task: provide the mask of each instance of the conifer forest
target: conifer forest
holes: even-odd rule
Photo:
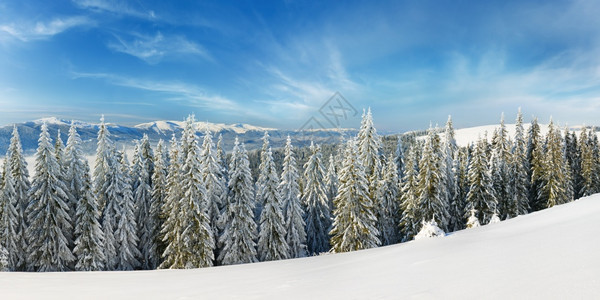
[[[424,134],[409,133],[385,137],[378,134],[369,108],[363,115],[358,135],[346,137],[334,146],[313,144],[306,148],[297,149],[289,136],[283,149],[271,149],[269,141],[269,131],[265,131],[262,148],[254,156],[236,139],[233,149],[224,149],[220,138],[209,131],[196,132],[193,115],[188,117],[181,135],[152,146],[146,136],[137,142],[132,157],[117,148],[103,119],[98,132],[95,162],[91,167],[84,156],[76,126],[72,125],[65,144],[59,137],[53,139],[44,123],[39,137],[33,174],[29,174],[18,131],[15,126],[1,171],[0,192],[0,268],[4,271],[29,271],[33,272],[186,269],[280,260],[380,247],[498,222],[568,202],[600,191],[600,144],[593,128],[573,131],[550,122],[545,136],[536,119],[525,125],[519,109],[514,136],[508,134],[503,117],[494,131],[466,147],[458,147],[451,117],[443,129],[431,128]],[[252,156],[258,166],[253,168]]]

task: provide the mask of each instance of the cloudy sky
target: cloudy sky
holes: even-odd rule
[[[313,1],[114,1],[110,0],[36,1],[9,0],[0,2],[0,125],[50,116],[96,122],[102,113],[108,121],[129,124],[161,119],[181,120],[192,111],[201,121],[243,123],[293,129],[301,126],[312,117],[320,117],[319,110],[336,91],[358,110],[371,106],[378,129],[397,131],[425,128],[431,123],[443,124],[450,113],[457,127],[497,123],[503,111],[511,122],[519,106],[528,119],[535,114],[544,122],[551,116],[563,124],[600,124],[600,1],[396,1]],[[355,125],[359,122],[349,116],[346,125]]]

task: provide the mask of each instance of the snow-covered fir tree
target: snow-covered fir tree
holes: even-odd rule
[[[140,267],[140,263],[137,258],[141,256],[138,248],[139,240],[135,212],[135,205],[131,183],[130,172],[130,166],[124,151],[117,153],[117,163],[113,164],[113,171],[114,176],[111,182],[112,187],[107,189],[109,198],[113,198],[119,208],[116,217],[116,226],[114,234],[117,246],[117,270],[133,270]]]
[[[392,155],[390,156],[384,166],[382,178],[379,182],[379,186],[377,189],[377,197],[381,206],[378,225],[379,225],[378,229],[380,233],[379,237],[383,246],[394,244],[399,242],[399,228],[400,220],[399,193],[398,195],[399,184],[397,166]]]
[[[72,123],[69,132],[65,154],[66,171],[65,182],[75,202],[73,218],[73,223],[75,227],[74,234],[74,246],[73,253],[76,259],[75,269],[81,271],[99,271],[104,269],[105,258],[104,253],[104,235],[100,223],[100,212],[96,197],[93,193],[93,189],[90,176],[90,169],[86,159],[82,153],[82,142],[74,124]]]
[[[222,230],[218,222],[221,215],[221,211],[224,207],[227,200],[227,191],[225,178],[223,174],[223,168],[217,154],[210,131],[206,129],[200,155],[202,178],[205,185],[210,225],[213,231],[213,237],[215,241],[217,241]]]
[[[468,171],[469,186],[469,191],[467,195],[467,208],[469,211],[474,210],[480,224],[487,224],[492,216],[497,205],[493,184],[485,152],[487,145],[486,139],[479,138],[471,159]],[[465,216],[467,219],[469,216]]]
[[[418,209],[418,196],[417,192],[418,186],[418,158],[413,146],[406,154],[405,159],[405,175],[402,181],[400,204],[400,212],[401,210],[400,223],[401,241],[408,241],[413,239],[420,229],[421,221],[420,211]]]
[[[266,161],[265,160],[267,153],[270,148],[270,144],[268,131],[265,131],[264,135],[262,139],[263,143],[260,154],[260,164],[258,170],[258,175],[257,180],[255,186],[255,199],[254,214],[257,221],[260,217],[261,211],[264,205],[263,201],[264,199],[263,195],[262,195],[266,179],[266,177],[269,175],[263,172],[266,170],[265,165]]]
[[[543,162],[544,166],[542,181],[542,185],[538,195],[538,203],[544,203],[548,207],[569,202],[573,198],[571,185],[570,170],[565,158],[563,143],[560,131],[554,125],[551,119],[548,129],[547,140],[547,147]]]
[[[347,142],[343,164],[339,176],[340,185],[334,203],[335,207],[334,212],[334,222],[330,233],[331,237],[331,251],[335,253],[352,251],[376,247],[382,244],[378,238],[379,234],[377,228],[376,209],[373,202],[368,194],[368,183],[363,166],[360,160],[356,141],[352,139]]]
[[[4,175],[2,179],[2,188],[0,191],[0,248],[2,248],[6,251],[5,264],[0,263],[5,271],[15,271],[19,268],[19,263],[24,261],[24,254],[19,235],[19,217],[17,207],[18,205],[15,188],[15,181],[12,174],[8,168],[8,160],[5,160],[4,167]]]
[[[258,244],[258,256],[261,261],[266,261],[286,259],[290,251],[286,239],[286,229],[284,225],[281,198],[278,188],[279,181],[273,160],[270,148],[265,155],[260,159],[264,162],[263,166],[267,169],[259,171],[267,176],[264,179],[261,196],[264,198],[258,199],[263,203],[263,207],[260,218],[260,222]]]
[[[529,195],[529,205],[531,211],[536,211],[544,208],[546,204],[538,202],[538,196],[541,190],[543,174],[543,165],[544,145],[537,118],[534,118],[528,131],[528,135],[527,156],[529,168],[529,180],[530,184]]]
[[[454,230],[459,230],[465,228],[465,223],[464,219],[467,195],[469,190],[469,186],[468,171],[470,160],[470,147],[463,147],[458,150],[455,164],[456,166],[456,180],[457,190],[453,205],[455,212],[453,213],[460,215],[461,217],[458,221],[457,228]]]
[[[377,189],[381,175],[381,171],[382,167],[381,162],[381,151],[382,153],[381,137],[378,135],[373,123],[372,113],[370,108],[368,108],[367,112],[363,114],[361,126],[356,138],[358,150],[359,160],[363,167],[367,181],[368,191],[368,196],[373,203],[375,210],[375,214],[378,228],[382,228],[383,224],[380,224],[384,208],[377,197]]]
[[[228,178],[227,175],[227,165],[228,167],[227,161],[227,157],[226,153],[223,148],[223,143],[224,145],[222,134],[219,134],[218,139],[216,146],[216,153],[217,159],[219,162],[219,164],[222,168],[222,173],[226,183]]]
[[[335,157],[332,153],[329,158],[327,169],[324,180],[325,190],[328,202],[329,208],[330,213],[333,206],[333,200],[337,194],[337,189],[339,184],[336,164]]]
[[[254,204],[253,195],[252,177],[250,171],[247,152],[243,144],[240,145],[236,137],[229,167],[228,201],[220,223],[225,224],[224,231],[220,238],[223,248],[219,255],[219,260],[221,264],[226,265],[257,262],[257,257],[256,248],[257,228],[253,213]]]
[[[102,115],[97,136],[97,143],[95,163],[93,174],[93,180],[95,193],[98,198],[99,206],[103,211],[107,201],[106,188],[107,174],[111,167],[111,163],[114,159],[114,146],[110,138],[110,133],[105,123],[104,117]]]
[[[12,270],[9,267],[9,253],[7,249],[0,243],[0,272],[7,272]]]
[[[579,152],[581,162],[580,163],[580,167],[582,180],[581,185],[581,189],[579,193],[582,197],[592,195],[595,191],[594,173],[595,171],[595,160],[593,155],[592,144],[591,140],[588,136],[587,128],[584,126],[580,135]]]
[[[434,219],[441,228],[446,231],[448,226],[449,215],[448,211],[447,190],[443,176],[443,159],[440,146],[440,140],[434,129],[430,127],[428,134],[423,150],[423,154],[419,163],[418,184],[417,189],[418,199],[417,208],[421,216],[422,220],[430,220]]]
[[[512,163],[512,157],[508,134],[504,122],[504,113],[501,117],[500,125],[494,133],[492,140],[492,154],[491,165],[492,179],[494,187],[495,197],[498,202],[498,207],[499,217],[504,218],[511,216],[515,216],[515,211],[510,209],[515,207],[512,196],[514,192],[510,184],[510,167]]]
[[[185,263],[181,254],[182,241],[181,236],[182,221],[180,217],[181,207],[180,200],[183,195],[181,187],[181,150],[174,133],[170,142],[169,161],[169,165],[167,179],[167,192],[164,204],[162,206],[162,213],[164,221],[161,227],[160,235],[165,246],[164,252],[162,254],[163,261],[159,267],[165,269],[167,268],[180,269],[185,267]]]
[[[75,226],[74,221],[75,215],[76,199],[73,195],[71,190],[68,184],[67,169],[68,166],[65,155],[65,147],[61,137],[61,132],[58,128],[54,149],[56,160],[59,165],[59,180],[65,183],[68,186],[65,190],[67,197],[66,203],[69,208],[69,213],[72,224],[71,230],[67,233],[67,237],[71,251],[74,247],[74,234]],[[70,269],[74,268],[74,265],[69,266]]]
[[[448,211],[449,215],[448,226],[449,230],[453,231],[461,229],[462,221],[462,206],[461,208],[462,199],[457,199],[456,167],[455,163],[458,150],[458,148],[455,137],[455,130],[454,130],[451,116],[449,116],[446,124],[443,143],[442,144],[443,159],[442,178],[445,183],[448,206]]]
[[[181,244],[180,249],[183,262],[185,268],[196,268],[213,266],[215,244],[214,235],[214,231],[211,225],[209,213],[209,206],[206,188],[202,175],[202,164],[200,160],[200,150],[198,138],[193,127],[194,121],[194,115],[187,118],[183,138],[186,142],[188,148],[181,152],[188,154],[183,161],[181,178],[181,189],[183,194],[180,202],[181,234]]]
[[[36,155],[35,171],[29,195],[31,201],[27,209],[27,215],[30,223],[26,230],[26,238],[29,244],[27,252],[28,256],[29,269],[43,272],[54,271],[66,271],[75,259],[69,245],[68,238],[72,228],[67,202],[69,197],[65,191],[67,188],[62,179],[60,167],[53,152],[51,141],[45,122],[41,128]]]
[[[429,221],[423,221],[422,224],[421,228],[417,235],[416,235],[414,239],[417,240],[425,239],[434,237],[445,236],[445,232],[438,226],[437,222],[433,219]]]
[[[306,209],[305,219],[306,229],[306,244],[309,255],[316,255],[330,250],[330,241],[329,232],[331,229],[331,211],[325,188],[328,180],[327,177],[324,178],[324,172],[321,160],[321,153],[319,147],[315,145],[311,141],[310,150],[311,154],[304,166],[304,180],[305,184],[302,196],[302,202]],[[330,164],[334,164],[333,160],[330,157]],[[337,177],[328,179],[337,181]],[[335,176],[328,173],[329,176]]]
[[[27,268],[27,255],[25,254],[28,248],[26,236],[26,229],[28,224],[26,210],[30,200],[28,193],[31,185],[29,178],[29,174],[26,161],[24,157],[19,134],[16,126],[14,126],[8,149],[6,155],[5,164],[8,163],[5,167],[5,172],[11,172],[14,180],[15,197],[13,201],[17,212],[18,231],[17,240],[17,247],[19,252],[22,253],[17,264],[16,270],[23,271]]]
[[[509,195],[511,201],[508,207],[508,217],[515,217],[518,215],[526,215],[529,209],[528,192],[529,181],[528,178],[528,166],[526,154],[526,143],[524,134],[522,113],[520,107],[519,109],[516,121],[516,129],[514,142],[512,150],[512,156],[513,156],[510,173],[509,184],[511,192]]]
[[[153,186],[152,177],[155,169],[154,160],[154,154],[149,142],[148,136],[144,134],[138,145],[137,149],[134,153],[134,163],[132,175],[134,198],[137,228],[137,234],[139,238],[139,250],[142,255],[138,258],[141,264],[141,268],[148,270],[154,269],[159,265],[160,256],[156,242],[156,237],[160,228],[158,211],[152,211],[153,202],[152,193]]]
[[[394,160],[396,164],[397,170],[397,176],[401,181],[404,176],[405,163],[404,158],[404,146],[402,141],[402,137],[400,134],[398,137],[395,153]]]
[[[290,136],[288,135],[284,151],[283,168],[279,185],[279,189],[281,193],[281,198],[282,208],[285,226],[285,239],[288,245],[289,251],[288,258],[295,258],[307,256],[307,236],[305,228],[305,221],[303,220],[304,212],[300,201],[299,180],[299,176]],[[305,192],[307,187],[305,185]]]
[[[566,161],[570,168],[571,172],[570,176],[572,181],[571,183],[571,187],[573,191],[573,198],[576,199],[580,198],[580,192],[582,183],[581,172],[581,162],[578,150],[578,140],[577,136],[574,131],[569,130],[568,126],[565,126],[564,132],[565,154]]]
[[[152,196],[150,211],[150,215],[155,217],[157,221],[157,226],[153,238],[157,247],[158,261],[160,262],[163,251],[164,253],[165,246],[160,235],[160,231],[165,220],[165,216],[163,214],[163,208],[167,195],[167,183],[168,161],[167,151],[163,141],[161,138],[157,144],[154,159],[154,172],[152,175]]]

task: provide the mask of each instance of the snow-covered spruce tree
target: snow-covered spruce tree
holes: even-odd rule
[[[181,250],[182,245],[181,236],[182,221],[180,217],[181,209],[180,199],[182,198],[183,194],[181,186],[181,150],[174,133],[170,142],[169,161],[169,165],[167,179],[167,192],[165,202],[162,207],[162,213],[164,221],[161,227],[160,235],[165,246],[165,250],[162,254],[163,261],[159,267],[162,268],[181,269],[185,267]]]
[[[5,166],[7,172],[11,172],[14,180],[14,185],[15,193],[14,204],[17,211],[18,232],[17,241],[17,247],[19,252],[22,253],[17,264],[16,270],[23,271],[27,269],[27,259],[26,252],[28,248],[27,238],[25,238],[27,225],[28,224],[26,210],[30,200],[28,194],[31,184],[29,180],[29,175],[26,162],[24,157],[19,134],[16,125],[13,129],[9,147],[6,154],[5,165],[8,161],[8,166]]]
[[[404,162],[404,148],[402,140],[402,135],[398,135],[398,138],[395,152],[394,161],[396,163],[397,171],[397,176],[401,181],[403,177],[404,179],[405,160]]]
[[[565,160],[563,143],[560,131],[556,128],[551,119],[549,126],[549,131],[547,137],[547,145],[546,154],[544,157],[544,168],[542,180],[542,185],[538,197],[538,203],[546,203],[547,208],[556,205],[566,203],[572,200],[572,191],[571,187],[570,170]]]
[[[492,216],[497,205],[491,175],[488,166],[485,150],[487,146],[487,140],[479,138],[473,154],[471,160],[468,171],[468,176],[470,187],[467,196],[467,208],[469,211],[474,209],[480,224],[487,224]],[[470,217],[467,214],[465,218]]]
[[[349,140],[347,144],[342,167],[340,171],[339,178],[340,184],[336,198],[334,200],[334,220],[333,227],[330,233],[331,239],[332,252],[336,253],[352,251],[376,247],[382,244],[378,238],[379,234],[377,227],[377,223],[374,204],[368,194],[368,182],[365,175],[364,168],[359,159],[357,143],[355,140]]]
[[[515,207],[512,196],[514,193],[510,184],[510,167],[512,164],[512,160],[511,147],[509,142],[508,135],[504,122],[504,114],[502,114],[501,119],[500,126],[494,133],[492,140],[492,156],[491,165],[492,179],[494,187],[495,197],[498,202],[498,210],[499,216],[503,219],[510,217],[516,216],[516,212],[510,209],[511,207]]]
[[[209,267],[213,265],[215,245],[214,235],[214,231],[211,225],[209,213],[209,207],[206,188],[202,176],[202,164],[200,160],[200,150],[198,138],[193,127],[194,119],[193,115],[188,117],[184,131],[184,139],[187,143],[188,147],[186,156],[182,166],[181,183],[182,197],[180,201],[180,215],[182,228],[180,237],[181,241],[180,251],[185,268],[196,268]]]
[[[270,144],[268,131],[265,131],[263,138],[262,137],[263,143],[262,148],[260,154],[260,161],[258,177],[255,186],[255,199],[254,214],[257,222],[260,216],[262,208],[264,205],[263,201],[264,199],[263,195],[262,195],[266,179],[266,177],[269,175],[264,173],[265,167],[265,157],[267,153],[270,148]]]
[[[476,210],[475,209],[471,209],[470,211],[470,215],[467,220],[466,228],[471,228],[480,227],[480,224],[478,219],[475,214],[476,214]]]
[[[153,203],[152,194],[153,185],[152,178],[155,170],[154,159],[154,154],[149,142],[148,136],[144,134],[138,145],[137,149],[134,153],[134,162],[132,176],[134,198],[137,228],[137,234],[139,238],[139,249],[141,256],[137,258],[141,264],[141,268],[147,270],[156,269],[159,263],[160,256],[156,242],[156,237],[159,231],[159,215],[157,210],[152,210]]]
[[[323,181],[324,172],[321,160],[321,155],[320,148],[311,142],[310,149],[311,155],[304,166],[304,179],[305,185],[302,197],[302,201],[306,209],[305,219],[306,229],[306,244],[309,255],[316,255],[330,250],[330,241],[329,232],[331,228],[331,210],[329,204],[329,199],[327,198],[324,183],[327,183],[327,178]],[[334,164],[333,160],[330,157],[330,164]],[[327,175],[333,175],[328,173]]]
[[[65,154],[66,171],[65,182],[75,202],[73,219],[74,228],[74,246],[73,253],[76,258],[75,269],[81,271],[96,271],[103,270],[105,261],[104,250],[104,234],[99,222],[100,212],[97,201],[93,191],[90,175],[90,169],[88,164],[82,153],[82,142],[74,124],[72,122],[69,132]]]
[[[219,260],[221,264],[226,265],[246,263],[252,263],[257,261],[256,244],[257,232],[256,225],[253,214],[254,203],[253,196],[252,177],[250,172],[247,152],[243,144],[240,145],[236,137],[229,167],[229,189],[228,202],[222,217],[221,223],[225,225],[224,231],[220,238],[220,242],[224,244],[219,256]]]
[[[265,170],[261,170],[261,173],[266,174],[263,189],[261,202],[264,204],[260,219],[260,226],[258,242],[258,256],[261,261],[269,261],[274,260],[287,259],[290,251],[286,239],[286,229],[284,226],[281,198],[278,188],[279,180],[272,157],[271,149],[269,149],[265,156],[261,157],[264,163]]]
[[[421,225],[421,217],[420,212],[418,209],[418,196],[417,192],[418,186],[418,160],[416,151],[413,149],[418,146],[413,146],[406,154],[405,159],[406,163],[405,168],[405,175],[402,183],[400,203],[400,212],[401,210],[400,224],[401,242],[412,240],[419,230]]]
[[[581,189],[579,193],[582,197],[592,195],[595,191],[594,173],[595,169],[595,160],[593,155],[592,144],[588,135],[586,127],[584,126],[580,135],[579,152],[581,160],[580,166],[582,181],[581,185]]]
[[[464,217],[461,217],[465,215],[466,200],[469,189],[468,169],[470,160],[470,147],[463,147],[458,150],[455,164],[456,166],[456,175],[457,193],[455,197],[454,207],[455,213],[461,216],[459,220],[458,226],[455,230],[465,229],[465,225]]]
[[[27,215],[30,223],[26,230],[26,236],[29,246],[27,253],[28,255],[29,269],[43,272],[54,271],[66,271],[75,259],[69,245],[68,236],[72,228],[67,204],[68,196],[65,191],[67,188],[61,177],[60,167],[53,152],[51,141],[46,124],[42,124],[36,157],[35,172],[29,194],[31,202],[27,209]]]
[[[463,217],[461,204],[462,200],[457,198],[458,189],[456,180],[456,159],[458,148],[455,137],[455,133],[451,117],[449,116],[446,124],[444,138],[442,146],[443,156],[443,174],[442,178],[445,183],[449,213],[448,228],[451,231],[455,231],[461,229],[462,221]]]
[[[226,182],[223,173],[223,168],[220,161],[217,156],[217,152],[214,145],[210,131],[207,129],[205,133],[200,156],[202,177],[205,186],[206,192],[207,207],[214,240],[217,241],[223,228],[220,228],[219,219],[221,215],[221,211],[225,205],[227,196]]]
[[[139,240],[135,215],[135,206],[130,175],[130,166],[124,151],[117,154],[118,163],[113,164],[113,171],[114,176],[110,186],[107,190],[109,197],[109,201],[115,201],[119,208],[116,217],[116,229],[114,234],[117,246],[117,270],[133,270],[140,267],[140,263],[137,258],[142,256],[138,249]]]
[[[529,193],[529,201],[530,211],[536,211],[544,208],[546,204],[538,202],[538,196],[542,185],[543,171],[543,163],[544,147],[539,125],[538,124],[537,118],[534,118],[528,131],[527,157],[529,168],[529,180],[530,184]]]
[[[111,163],[114,159],[114,146],[110,138],[110,133],[105,123],[104,117],[102,115],[97,136],[97,145],[95,163],[93,174],[93,179],[95,194],[97,196],[100,209],[103,211],[107,201],[106,188],[107,174],[111,167]]]
[[[592,128],[589,135],[589,140],[590,146],[592,150],[593,162],[593,168],[594,170],[592,179],[594,184],[593,185],[593,193],[597,193],[600,192],[600,144],[597,136],[594,129]]]
[[[72,226],[70,231],[67,233],[67,237],[71,251],[74,247],[74,233],[75,227],[74,221],[75,215],[76,201],[68,184],[67,171],[67,164],[65,156],[65,147],[61,137],[61,132],[59,128],[58,130],[57,137],[55,142],[54,151],[55,156],[57,162],[59,166],[59,180],[65,183],[67,187],[65,190],[67,197],[66,203],[69,208],[69,214]],[[74,264],[69,266],[69,270],[74,268]]]
[[[304,211],[300,201],[299,180],[299,176],[290,136],[288,135],[284,152],[283,168],[279,185],[279,190],[281,193],[281,199],[286,235],[285,239],[289,248],[289,258],[295,258],[307,256],[307,235],[305,230]],[[329,232],[326,229],[325,236]]]
[[[577,199],[581,197],[580,193],[582,184],[581,171],[581,161],[578,150],[578,140],[577,136],[574,131],[569,131],[568,126],[565,126],[564,136],[565,142],[565,154],[567,162],[570,167],[571,171],[571,175],[573,194],[573,198]]]
[[[0,243],[0,272],[7,272],[12,270],[9,267],[9,254],[7,249]]]
[[[428,134],[423,150],[423,154],[419,163],[418,184],[417,190],[418,198],[417,208],[421,215],[422,220],[430,220],[434,219],[440,228],[446,231],[448,227],[449,214],[448,213],[447,188],[443,179],[443,159],[440,147],[440,140],[434,129],[430,127]]]
[[[12,174],[8,168],[9,161],[5,159],[4,168],[4,175],[2,179],[2,190],[0,190],[0,248],[4,248],[6,252],[6,262],[3,264],[0,262],[4,271],[16,271],[20,262],[24,261],[24,257],[25,253],[22,251],[20,238],[19,235],[19,219],[17,207],[18,206],[15,188],[15,181]]]
[[[514,217],[518,215],[522,215],[527,214],[529,210],[528,191],[529,186],[528,173],[528,166],[526,154],[526,144],[524,134],[522,113],[520,107],[519,109],[516,121],[516,130],[514,143],[512,149],[513,160],[511,165],[510,180],[509,186],[511,187],[511,201],[508,207],[509,217]]]
[[[216,153],[217,159],[219,162],[219,164],[222,168],[222,172],[224,179],[224,180],[227,184],[227,178],[228,180],[227,173],[227,157],[226,153],[223,148],[223,143],[224,145],[222,134],[219,134],[219,135],[216,147]]]
[[[157,145],[154,160],[154,172],[152,176],[152,197],[150,209],[150,215],[155,217],[157,221],[156,228],[153,238],[156,245],[156,250],[158,257],[158,262],[161,262],[161,256],[166,247],[161,238],[160,231],[165,220],[165,216],[163,214],[163,208],[167,195],[167,179],[168,159],[166,155],[165,145],[162,139],[160,139]]]
[[[373,120],[370,107],[363,116],[360,129],[356,138],[358,150],[358,158],[363,167],[367,181],[368,191],[367,195],[371,200],[374,206],[378,229],[384,227],[380,223],[384,208],[377,197],[377,189],[381,175],[381,171],[382,167],[381,162],[381,155],[382,151],[381,138],[378,134],[373,124]]]
[[[445,232],[440,228],[438,226],[437,222],[433,219],[429,221],[423,221],[422,224],[421,228],[417,235],[416,235],[414,239],[417,240],[425,239],[435,237],[441,236],[445,236]]]
[[[379,182],[379,186],[377,189],[377,198],[379,199],[381,207],[380,212],[379,229],[381,242],[383,246],[394,244],[400,242],[399,234],[400,212],[398,192],[399,184],[397,166],[392,155],[390,155],[385,166],[384,166],[382,178]]]
[[[324,180],[325,190],[329,208],[329,212],[331,212],[333,205],[333,200],[337,194],[337,189],[339,184],[337,172],[337,168],[335,158],[333,155],[330,155],[327,169]],[[331,213],[328,214],[331,215]]]

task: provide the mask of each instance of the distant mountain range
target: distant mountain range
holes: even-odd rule
[[[285,143],[287,136],[291,137],[295,146],[299,147],[307,145],[312,141],[316,143],[325,144],[338,143],[342,136],[351,136],[357,134],[357,129],[324,129],[300,131],[296,130],[284,130],[254,126],[247,124],[233,124],[197,122],[194,125],[201,137],[207,128],[213,135],[215,144],[219,134],[223,135],[224,147],[226,151],[231,151],[236,136],[245,144],[248,150],[259,148],[262,144],[261,139],[265,131],[269,132],[272,148],[282,147]],[[179,139],[185,122],[179,121],[155,121],[131,126],[126,126],[110,123],[106,123],[111,135],[111,139],[120,147],[130,147],[135,141],[141,139],[146,133],[154,146],[160,138],[168,142],[174,133]],[[42,124],[46,123],[53,139],[55,140],[60,129],[62,141],[66,143],[69,129],[72,121],[50,117],[27,122],[14,124],[19,132],[24,152],[30,154],[35,152]],[[85,152],[90,153],[94,152],[96,147],[96,139],[99,125],[73,120],[83,141]],[[9,146],[13,125],[0,126],[0,155],[4,154]]]

